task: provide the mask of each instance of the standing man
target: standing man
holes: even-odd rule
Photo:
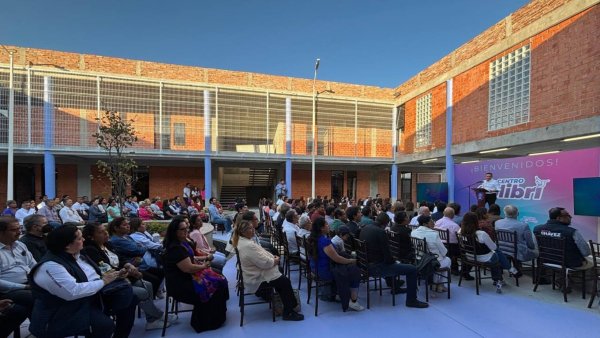
[[[187,204],[189,205],[191,201],[191,183],[186,183],[183,189],[183,197]]]
[[[281,195],[287,196],[288,190],[284,179],[280,179],[282,180],[276,185],[275,190],[275,194],[278,198]]]
[[[500,186],[497,180],[493,179],[493,173],[489,172],[485,174],[485,179],[482,183],[478,188],[482,188],[488,190],[485,195],[485,203],[489,206],[495,203],[497,197],[497,193],[500,189]]]

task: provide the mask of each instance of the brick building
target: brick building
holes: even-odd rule
[[[268,195],[275,178],[291,178],[292,197],[311,196],[311,174],[313,86],[317,94],[314,101],[317,121],[315,186],[317,195],[363,197],[371,195],[414,200],[416,183],[446,181],[446,164],[501,156],[512,157],[539,151],[577,149],[598,145],[598,138],[566,143],[562,139],[600,133],[600,8],[597,0],[534,0],[395,88],[383,88],[279,76],[175,65],[13,46],[14,114],[15,121],[14,146],[15,161],[14,198],[21,199],[46,194],[92,195],[108,193],[109,187],[96,171],[95,162],[101,155],[93,137],[101,111],[116,110],[133,120],[140,139],[131,150],[139,165],[137,187],[144,195],[169,197],[180,194],[186,181],[209,188],[210,194],[223,197],[228,194]],[[1,50],[0,63],[0,151],[7,151],[10,69],[8,52]],[[0,201],[6,200],[7,165],[0,166]],[[510,148],[482,155],[480,151]]]

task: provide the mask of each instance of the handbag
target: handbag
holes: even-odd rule
[[[273,296],[273,305],[274,311],[276,316],[281,316],[283,312],[283,304],[280,295],[276,292]],[[299,312],[301,311],[301,304],[300,300],[299,291],[298,289],[293,289],[293,293],[295,297],[297,302],[297,306],[294,309],[294,311]]]
[[[124,289],[132,287],[129,281],[129,280],[123,278],[119,278],[104,286],[100,291],[100,293],[104,296],[106,296],[114,294]]]
[[[424,279],[429,279],[441,265],[437,259],[437,255],[428,252],[424,252],[421,257],[417,259],[416,263],[416,267],[418,275]]]

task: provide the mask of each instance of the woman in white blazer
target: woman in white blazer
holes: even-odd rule
[[[294,311],[294,309],[298,304],[293,292],[290,280],[279,271],[279,257],[273,255],[261,247],[254,239],[255,228],[250,222],[243,220],[235,228],[232,240],[232,245],[238,249],[239,255],[237,258],[240,261],[243,273],[245,291],[254,293],[261,287],[273,287],[280,296],[283,304],[283,320],[300,321],[304,319],[303,315]]]

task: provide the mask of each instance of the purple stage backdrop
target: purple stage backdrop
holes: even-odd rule
[[[598,217],[590,216],[574,216],[573,193],[573,178],[590,177],[598,177],[600,173],[600,148],[582,150],[563,152],[554,154],[484,161],[476,163],[455,165],[455,201],[461,204],[463,214],[468,210],[470,197],[470,204],[477,204],[475,194],[469,189],[469,185],[476,188],[480,183],[474,183],[484,179],[485,172],[491,172],[500,184],[501,188],[498,194],[496,203],[502,207],[508,204],[513,204],[519,208],[519,220],[527,222],[532,230],[535,225],[546,223],[548,216],[547,211],[552,207],[558,206],[565,207],[573,216],[572,225],[581,231],[582,235],[587,239],[597,240],[598,224]]]

